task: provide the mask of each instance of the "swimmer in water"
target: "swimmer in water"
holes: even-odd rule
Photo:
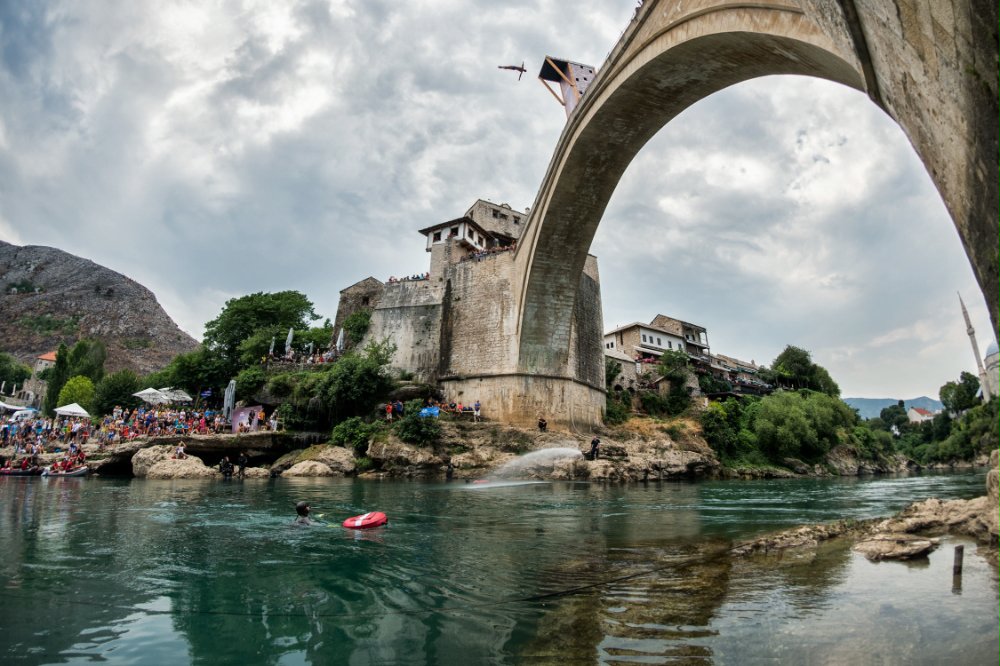
[[[317,524],[316,522],[309,518],[310,508],[309,504],[305,501],[301,501],[296,504],[296,512],[298,515],[292,524],[307,526]]]

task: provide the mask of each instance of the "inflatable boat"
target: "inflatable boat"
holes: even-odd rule
[[[353,529],[362,529],[378,527],[383,525],[388,522],[387,516],[381,512],[371,512],[349,518],[343,522],[343,527]]]
[[[41,472],[42,476],[53,477],[76,477],[85,476],[88,472],[88,468],[85,466],[81,466],[66,472],[54,471],[47,467]]]
[[[43,470],[39,467],[32,467],[24,470],[19,468],[7,469],[0,469],[0,476],[33,476],[40,475]]]

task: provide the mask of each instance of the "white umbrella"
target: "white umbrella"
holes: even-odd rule
[[[150,404],[161,404],[169,402],[169,398],[160,391],[154,388],[148,388],[131,395],[137,397]]]
[[[189,394],[182,390],[169,387],[157,389],[158,391],[166,397],[168,401],[181,403],[190,402],[193,400]]]
[[[275,343],[276,339],[273,335],[272,338],[270,345],[268,354],[269,356],[273,355],[274,351]]]
[[[56,408],[55,413],[60,416],[83,417],[90,417],[89,413],[76,403],[71,403],[71,404]]]
[[[290,351],[294,335],[294,328],[290,327],[286,340],[285,345],[285,352],[286,354]]]
[[[342,326],[338,335],[336,343],[336,349],[338,352],[342,352],[344,348],[344,330]]]

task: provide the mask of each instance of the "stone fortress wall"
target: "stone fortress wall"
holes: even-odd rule
[[[587,257],[568,341],[575,378],[540,376],[517,372],[517,313],[513,287],[516,267],[513,252],[507,251],[475,258],[460,238],[446,238],[430,247],[430,279],[384,283],[369,277],[341,291],[335,331],[351,313],[367,308],[373,311],[369,328],[359,347],[373,340],[390,339],[397,347],[391,367],[412,374],[416,380],[440,385],[448,398],[469,403],[480,400],[486,418],[502,418],[505,422],[531,425],[543,414],[552,425],[583,426],[601,421],[605,402],[603,355],[603,320],[600,296],[600,282],[596,257]],[[491,232],[516,239],[526,214],[479,200],[468,210],[467,216]]]

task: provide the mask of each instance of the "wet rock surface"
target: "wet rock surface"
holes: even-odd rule
[[[865,539],[854,545],[853,549],[873,561],[878,561],[888,559],[910,559],[918,557],[925,557],[939,546],[941,540],[934,538],[929,538],[897,533],[882,533]]]

